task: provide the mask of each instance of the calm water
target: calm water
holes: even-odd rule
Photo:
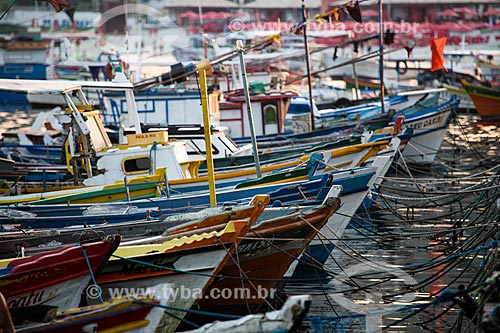
[[[459,116],[459,123],[452,123],[438,157],[438,163],[429,169],[410,169],[410,174],[402,168],[393,168],[385,181],[376,205],[364,216],[351,223],[338,247],[326,264],[330,277],[313,273],[299,283],[287,285],[287,293],[309,293],[314,295],[308,319],[300,330],[304,332],[314,331],[333,332],[364,332],[368,331],[379,332],[461,332],[474,331],[476,327],[470,321],[459,314],[459,309],[450,302],[442,302],[417,311],[416,307],[439,301],[438,295],[447,295],[483,281],[490,273],[493,260],[486,260],[487,251],[478,249],[499,236],[498,227],[492,224],[498,220],[498,194],[495,188],[486,192],[478,190],[490,186],[487,182],[492,175],[492,171],[476,174],[498,165],[498,130],[496,124],[479,123],[476,116]],[[311,327],[311,319],[324,318],[323,324]],[[364,317],[357,314],[372,314],[366,327]]]

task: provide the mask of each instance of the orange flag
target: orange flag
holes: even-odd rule
[[[431,40],[431,46],[430,46],[432,54],[431,67],[431,71],[435,71],[440,69],[443,68],[446,72],[448,71],[444,65],[443,54],[445,46],[447,39],[447,37],[439,37],[441,38],[436,38]]]

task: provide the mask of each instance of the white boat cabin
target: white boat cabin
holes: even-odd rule
[[[34,94],[50,94],[64,97],[66,114],[59,117],[62,123],[70,126],[68,138],[65,144],[66,159],[68,171],[74,175],[76,180],[85,173],[84,185],[101,185],[110,184],[125,178],[131,179],[150,174],[154,174],[157,168],[166,167],[168,180],[192,178],[197,175],[198,166],[205,160],[201,155],[198,159],[189,159],[186,149],[186,144],[182,141],[169,143],[167,134],[159,132],[142,134],[141,129],[137,115],[133,91],[133,86],[128,80],[108,82],[83,81],[85,82],[50,80],[20,80],[0,79],[0,91]],[[129,105],[129,123],[134,124],[136,133],[128,135],[128,144],[112,145],[101,119],[100,110],[94,110],[94,105],[88,101],[82,91],[82,87],[106,90],[124,91]]]
[[[200,154],[206,157],[206,147],[204,131],[204,127],[199,125],[175,125],[162,127],[162,126],[145,125],[142,129],[146,132],[168,131],[169,140],[181,140],[185,142],[188,155],[193,159],[198,159]],[[212,126],[211,129],[212,155],[214,159],[221,158],[252,155],[253,153],[251,144],[247,144],[241,146],[236,143],[226,134],[227,128],[223,127],[216,127]]]

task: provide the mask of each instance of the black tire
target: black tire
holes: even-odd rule
[[[346,98],[339,98],[334,104],[336,108],[341,108],[348,107],[353,105],[352,101]]]

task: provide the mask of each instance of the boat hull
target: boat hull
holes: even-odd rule
[[[105,297],[109,296],[116,297],[116,293],[125,292],[131,290],[143,290],[160,283],[167,283],[173,288],[172,295],[168,300],[168,305],[174,308],[168,315],[164,315],[160,321],[159,328],[163,331],[173,332],[179,324],[186,313],[174,309],[189,309],[204,295],[208,287],[219,273],[226,262],[230,259],[241,240],[241,236],[246,234],[252,225],[264,209],[268,202],[268,196],[261,196],[252,201],[253,209],[246,212],[246,215],[234,221],[228,221],[223,216],[222,223],[217,223],[219,214],[210,220],[215,223],[210,231],[203,232],[203,227],[198,230],[196,225],[188,228],[188,230],[170,235],[170,239],[160,244],[131,244],[119,248],[104,269],[98,280],[102,292]]]
[[[452,99],[451,100],[438,106],[437,109],[424,110],[414,115],[405,116],[405,126],[409,127],[413,129],[413,134],[409,142],[405,147],[403,153],[403,157],[407,162],[428,164],[433,163],[442,143],[455,110],[460,100]]]
[[[113,260],[108,264],[103,272],[102,279],[97,280],[105,300],[116,295],[116,293],[134,290],[148,291],[151,287],[161,283],[167,283],[171,285],[172,295],[166,305],[177,309],[190,309],[196,302],[198,297],[202,296],[206,288],[220,268],[221,264],[229,259],[228,252],[223,248],[217,249],[201,249],[197,251],[186,251],[175,254],[163,253],[142,258],[138,258],[142,263],[136,263],[126,259]],[[160,327],[172,332],[180,321],[171,316],[165,316],[160,323]],[[180,311],[170,310],[174,315],[182,318],[186,314]],[[173,270],[165,270],[157,267],[171,267]]]
[[[80,302],[80,295],[91,279],[89,268],[90,267],[94,276],[98,275],[112,253],[117,248],[120,241],[120,236],[113,236],[104,241],[68,247],[58,250],[50,251],[30,257],[3,260],[0,281],[0,290],[6,299],[9,308],[22,308],[39,305],[54,306],[62,311],[77,307]]]
[[[23,325],[16,327],[16,332],[23,333],[41,333],[45,332],[58,333],[79,333],[87,331],[94,326],[99,327],[99,331],[120,332],[127,333],[153,331],[157,322],[153,319],[160,314],[155,313],[164,310],[155,309],[154,304],[151,299],[145,298],[138,298],[139,302],[135,302],[134,298],[116,300],[110,303],[101,305],[94,307],[85,307],[74,309],[66,313],[62,312],[53,320],[49,322]]]
[[[219,313],[247,314],[257,311],[265,301],[266,297],[272,298],[273,289],[295,259],[305,248],[323,225],[339,206],[341,200],[330,197],[324,205],[310,209],[306,208],[296,213],[260,222],[247,234],[238,247],[232,260],[227,262],[220,273],[221,278],[214,281],[210,286],[207,296],[200,300],[198,304],[198,309]],[[223,302],[218,296],[222,296],[215,291],[232,290],[230,297],[224,297]],[[190,315],[187,319],[199,321],[203,321],[203,318],[196,318]]]
[[[472,100],[476,109],[477,113],[484,119],[496,119],[500,118],[500,91],[494,90],[490,88],[477,85],[473,85],[462,80],[462,84]]]

